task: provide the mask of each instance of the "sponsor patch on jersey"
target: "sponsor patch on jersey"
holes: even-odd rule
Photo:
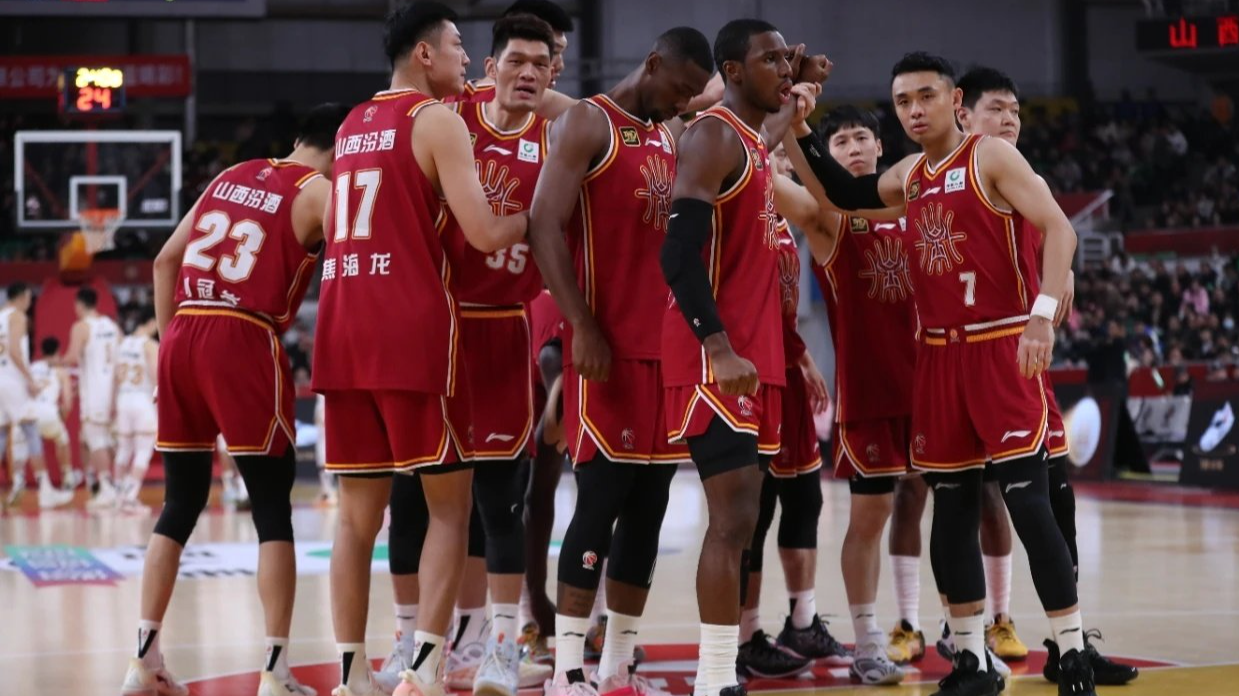
[[[471,147],[476,147],[477,137],[477,133],[470,132],[469,134],[471,145]]]
[[[754,165],[757,170],[763,170],[765,166],[765,159],[756,148],[750,148],[749,154],[752,161],[753,161]]]
[[[538,163],[540,159],[540,155],[538,143],[521,138],[519,144],[517,156],[520,161],[532,163]]]
[[[363,120],[364,123],[371,123],[378,110],[377,105],[370,105],[364,113]]]
[[[853,233],[868,233],[870,230],[869,222],[867,219],[854,217],[850,217],[850,228]]]
[[[920,194],[921,184],[919,179],[910,182],[907,191],[907,200],[910,201],[916,200]]]
[[[625,146],[635,147],[641,145],[641,140],[637,128],[625,126],[620,128],[620,132],[622,141]]]
[[[947,171],[945,179],[944,192],[949,193],[965,190],[966,180],[966,167],[959,167]]]

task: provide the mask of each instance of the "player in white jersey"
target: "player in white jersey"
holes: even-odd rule
[[[119,343],[115,371],[115,413],[117,438],[116,463],[118,477],[125,476],[120,488],[121,506],[135,506],[155,446],[157,421],[154,395],[158,358],[158,345],[154,339],[158,327],[153,309],[147,308],[140,313],[134,331]]]
[[[72,327],[66,361],[79,367],[81,435],[89,454],[88,469],[93,471],[99,483],[98,491],[87,507],[94,509],[113,506],[117,499],[117,492],[112,482],[110,455],[111,440],[110,431],[113,415],[115,358],[121,334],[119,327],[111,318],[101,314],[97,310],[98,296],[94,288],[84,287],[78,291],[75,306],[78,320]]]
[[[12,465],[13,483],[7,505],[16,504],[25,486],[25,462],[30,462],[39,482],[40,508],[52,508],[68,503],[73,494],[59,491],[52,485],[43,454],[42,442],[35,421],[30,417],[29,406],[39,391],[39,384],[30,368],[28,335],[29,329],[27,315],[33,300],[33,291],[25,283],[13,283],[7,290],[7,300],[0,312],[0,411],[7,426],[0,429],[0,453],[8,448],[9,436],[13,438],[9,459]]]
[[[64,422],[72,407],[74,390],[73,385],[59,358],[60,342],[56,337],[50,336],[43,339],[40,345],[42,358],[31,363],[30,371],[39,390],[37,396],[27,405],[27,419],[34,422],[40,437],[45,441],[52,441],[56,448],[56,456],[62,475],[62,488],[72,491],[78,483],[77,472],[72,468],[68,432]]]

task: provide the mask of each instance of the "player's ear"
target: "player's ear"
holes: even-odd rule
[[[961,88],[955,87],[952,92],[952,103],[954,108],[957,113],[962,107],[962,101],[963,93]]]
[[[411,52],[411,57],[425,67],[430,67],[432,61],[431,56],[431,47],[429,43],[422,41],[415,46]]]
[[[875,144],[876,154],[879,159],[883,156],[883,149],[882,140],[875,136]]]
[[[484,61],[484,71],[486,76],[492,80],[497,80],[497,66],[498,64],[497,59],[491,56],[487,56]]]
[[[971,112],[966,108],[958,105],[955,111],[957,121],[963,128],[966,131],[970,130]]]
[[[733,61],[729,60],[723,62],[723,75],[725,82],[741,82],[740,77],[742,70],[742,63],[739,61]]]
[[[662,58],[657,52],[651,52],[649,53],[645,62],[645,70],[647,74],[651,75],[655,74],[660,66],[661,66]]]

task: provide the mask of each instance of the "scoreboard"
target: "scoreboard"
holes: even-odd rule
[[[125,104],[125,73],[121,67],[82,67],[72,66],[63,68],[58,80],[60,113],[70,115],[107,115],[123,113]]]
[[[1223,50],[1239,52],[1239,14],[1210,17],[1182,17],[1140,21],[1137,25],[1137,50],[1148,52],[1164,52],[1187,53],[1208,50],[1216,51]]]

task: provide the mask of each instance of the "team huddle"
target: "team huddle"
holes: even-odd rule
[[[248,490],[257,537],[268,650],[258,695],[314,695],[287,666],[295,577],[290,497],[294,476],[293,387],[281,340],[323,255],[312,380],[322,402],[325,469],[339,476],[339,512],[331,558],[331,612],[342,672],[333,696],[439,696],[449,689],[498,696],[540,686],[548,696],[663,695],[640,671],[638,638],[677,464],[699,471],[709,516],[696,576],[700,627],[696,696],[743,696],[740,676],[793,676],[817,662],[844,665],[859,684],[898,684],[927,647],[917,618],[919,523],[929,489],[935,492],[930,557],[946,620],[938,650],[954,663],[938,694],[980,696],[1002,692],[1007,660],[1027,656],[1009,615],[1011,525],[1028,552],[1032,577],[1052,630],[1045,676],[1067,695],[1135,679],[1136,669],[1107,660],[1088,642],[1077,600],[1074,497],[1066,478],[1064,432],[1047,375],[1056,324],[1070,308],[1075,233],[1045,185],[1013,146],[1019,129],[1017,88],[999,72],[980,68],[958,79],[948,61],[923,53],[907,54],[892,70],[892,99],[906,134],[923,148],[879,175],[880,132],[874,115],[847,106],[828,113],[819,132],[806,123],[832,66],[758,19],[729,21],[713,41],[688,26],[661,33],[642,64],[605,93],[577,100],[554,90],[572,19],[546,0],[519,0],[495,24],[484,78],[466,83],[467,57],[449,7],[413,1],[388,16],[384,46],[392,67],[391,87],[352,109],[326,104],[311,111],[288,158],[245,161],[219,174],[184,218],[155,261],[155,322],[117,346],[117,403],[158,385],[158,447],[166,465],[167,497],[146,554],[138,645],[123,684],[124,694],[187,694],[165,667],[158,642],[181,554],[208,497],[215,440],[221,435]],[[815,592],[822,457],[812,419],[829,403],[825,380],[796,331],[800,262],[792,225],[803,233],[827,304],[837,358],[834,475],[849,482],[852,505],[841,565],[856,647],[839,644],[817,614]],[[388,507],[390,563],[398,631],[391,654],[375,670],[365,649],[371,559]],[[757,608],[765,539],[781,504],[777,539],[791,610],[777,638],[763,633]],[[545,593],[554,492],[565,450],[574,467],[577,501],[560,550],[555,601]],[[883,530],[890,518],[900,618],[890,635],[879,627],[875,609]],[[92,298],[80,296],[84,324],[68,355],[105,346]],[[132,470],[144,469],[153,418],[132,416]]]

